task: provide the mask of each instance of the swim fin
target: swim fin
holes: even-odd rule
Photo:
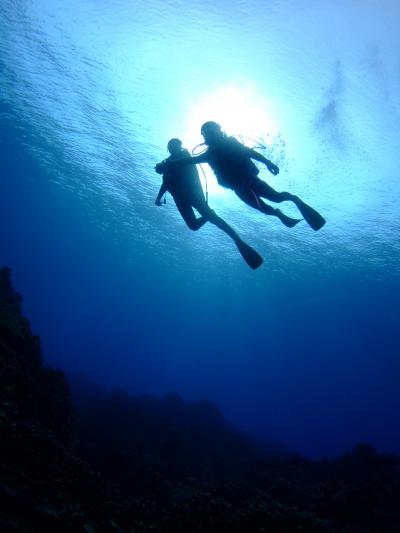
[[[310,226],[313,230],[317,231],[323,227],[326,221],[318,212],[298,198],[297,197],[295,204],[306,221]]]
[[[240,240],[236,242],[238,249],[246,263],[254,270],[258,268],[263,262],[263,258],[251,247],[243,241]]]
[[[288,216],[283,213],[278,209],[276,209],[276,212],[278,217],[284,225],[290,228],[292,228],[293,227],[303,219],[295,219]]]

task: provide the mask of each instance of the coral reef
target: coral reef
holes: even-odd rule
[[[353,452],[332,460],[311,461],[280,448],[269,448],[253,441],[226,422],[216,406],[209,402],[190,403],[173,394],[160,398],[148,396],[132,396],[123,391],[108,392],[72,376],[68,385],[63,372],[45,366],[38,337],[32,334],[29,323],[21,314],[21,299],[12,289],[9,269],[2,268],[0,275],[0,530],[7,532],[147,532],[199,533],[272,532],[394,532],[400,530],[400,457],[380,454],[366,444],[359,444]]]

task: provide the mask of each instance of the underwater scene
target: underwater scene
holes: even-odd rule
[[[326,531],[337,532],[400,531],[400,223],[398,204],[400,197],[400,4],[395,0],[242,0],[185,2],[181,0],[0,0],[0,531],[262,532]]]

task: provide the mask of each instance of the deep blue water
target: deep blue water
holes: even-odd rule
[[[124,387],[133,392],[163,394],[174,390],[190,401],[205,398],[215,401],[227,417],[243,429],[311,456],[337,454],[364,440],[381,450],[400,452],[399,230],[400,64],[399,4],[393,0],[316,1],[296,0],[214,2],[153,1],[0,0],[0,124],[1,156],[0,195],[0,263],[12,267],[15,287],[24,295],[24,310],[42,341],[46,360],[71,372],[82,372],[110,387]],[[209,173],[210,205],[264,256],[265,263],[255,272],[247,267],[228,238],[211,225],[190,233],[180,218],[171,199],[160,209],[153,205],[161,181],[152,166],[165,157],[168,138],[180,136],[189,149],[201,142],[200,125],[209,119],[219,121],[230,134],[241,134],[266,144],[265,155],[280,165],[281,171],[275,178],[263,168],[260,175],[277,189],[293,191],[319,210],[328,222],[318,234],[302,223],[291,230],[242,204],[232,192],[219,188]],[[296,214],[290,205],[284,211]]]

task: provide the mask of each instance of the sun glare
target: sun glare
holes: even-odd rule
[[[246,145],[253,146],[258,142],[264,143],[266,139],[276,134],[277,128],[268,102],[253,90],[227,86],[219,89],[197,100],[195,104],[188,114],[183,136],[186,148],[191,149],[203,141],[200,132],[201,125],[208,120],[217,121],[228,135],[242,136]],[[209,188],[213,193],[222,193],[223,189],[216,183],[209,169],[206,169]]]
[[[187,143],[197,144],[201,141],[200,130],[201,124],[208,120],[213,120],[221,124],[224,131],[230,135],[243,135],[258,140],[272,134],[276,133],[276,125],[267,101],[250,89],[242,89],[234,87],[222,87],[213,93],[206,95],[195,103],[188,116],[185,137]]]

